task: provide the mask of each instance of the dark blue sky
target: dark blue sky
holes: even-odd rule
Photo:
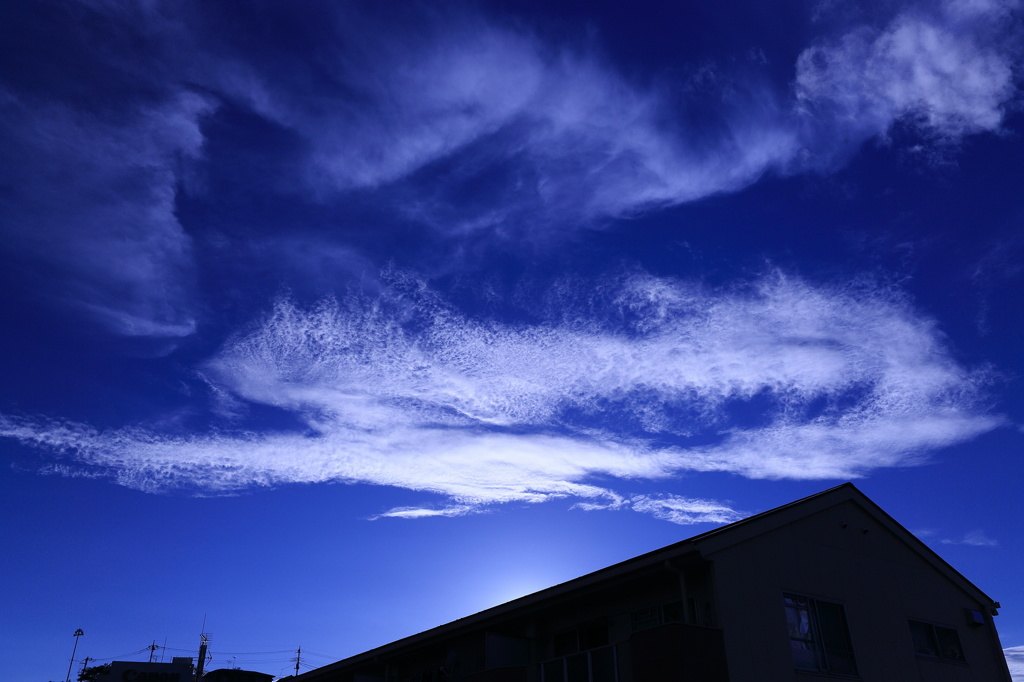
[[[0,7],[0,442],[8,556],[0,566],[15,594],[0,631],[22,662],[6,662],[14,680],[56,679],[65,672],[75,627],[85,630],[76,658],[106,659],[167,640],[167,655],[193,649],[205,615],[217,668],[231,663],[280,675],[290,670],[287,651],[303,646],[311,666],[349,655],[849,479],[1005,607],[997,625],[1014,657],[1024,657],[1024,593],[1019,586],[1024,314],[1020,6],[1017,2],[856,3],[840,1],[771,3],[404,3],[191,3],[11,2]]]

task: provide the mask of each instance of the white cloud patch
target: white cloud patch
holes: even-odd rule
[[[965,534],[961,539],[944,539],[940,542],[944,544],[961,544],[973,546],[997,546],[998,542],[989,536],[981,530],[975,530]]]
[[[717,501],[687,498],[669,495],[655,496],[642,495],[631,499],[631,506],[635,511],[649,513],[657,518],[681,525],[709,522],[723,524],[739,520],[741,514],[729,507]]]
[[[604,283],[565,282],[537,307],[565,311],[568,298],[586,290],[604,315],[517,325],[465,317],[417,279],[397,274],[378,297],[355,296],[305,309],[281,299],[266,320],[227,345],[202,368],[208,380],[241,403],[277,407],[305,424],[302,432],[221,432],[181,437],[140,428],[97,432],[82,426],[4,417],[1,434],[64,453],[78,463],[113,472],[122,484],[148,490],[191,488],[215,493],[292,482],[361,482],[435,493],[450,501],[447,509],[399,508],[391,516],[451,515],[494,503],[574,498],[589,508],[633,508],[677,523],[733,519],[736,513],[717,502],[650,493],[626,498],[614,491],[615,480],[666,481],[686,471],[727,471],[758,478],[849,478],[880,468],[920,463],[929,451],[965,441],[1002,423],[977,404],[985,373],[962,368],[951,357],[935,327],[895,294],[868,286],[824,287],[776,274],[744,287],[714,291],[686,282],[635,275]]]
[[[1024,646],[1006,647],[1003,650],[1011,677],[1014,682],[1024,682]]]
[[[913,531],[916,536],[933,544],[956,545],[966,545],[978,547],[994,547],[999,545],[998,541],[990,537],[985,531],[978,529],[965,533],[961,536],[951,537],[945,536],[934,529],[919,529]]]
[[[908,9],[882,30],[865,26],[849,32],[838,39],[804,50],[797,62],[796,91],[799,108],[813,116],[814,125],[825,125],[825,134],[840,133],[859,143],[871,137],[884,135],[898,120],[913,123],[930,135],[950,141],[969,134],[1000,129],[1005,107],[1015,94],[1013,74],[1015,56],[1003,48],[991,21],[1004,18],[1002,3],[973,3],[951,2],[932,14]]]
[[[373,517],[369,520],[376,520],[382,518],[391,518],[414,519],[437,517],[457,517],[478,512],[479,509],[470,505],[454,505],[441,508],[407,507],[398,507]]]
[[[26,275],[37,279],[33,289],[81,307],[117,333],[133,336],[183,336],[193,332],[191,242],[175,216],[175,199],[182,163],[200,156],[203,140],[198,121],[211,107],[204,98],[188,94],[107,117],[0,90],[0,181],[8,190],[1,201],[0,249],[9,250],[26,263]]]

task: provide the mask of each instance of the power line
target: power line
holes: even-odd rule
[[[230,656],[237,659],[231,662],[233,667],[239,663],[248,666],[270,667],[284,662],[293,663],[292,669],[314,669],[323,664],[311,663],[307,660],[309,656],[330,661],[341,660],[342,657],[315,651],[298,649],[271,649],[255,651],[207,651],[207,659],[217,658],[228,661]],[[156,650],[161,650],[161,660],[165,652],[170,654],[181,653],[195,655],[195,649],[169,646],[156,644],[155,639],[151,644],[131,652],[102,657],[85,657],[74,662],[87,664],[91,660],[94,665],[119,660],[129,660],[133,657],[148,653],[150,662],[154,659]],[[234,644],[230,647],[240,649],[250,645]],[[295,653],[294,656],[286,658],[280,655]]]
[[[218,648],[218,653],[221,655],[252,655],[275,654],[289,654],[293,652],[291,649],[285,650],[263,651],[249,652],[243,652],[221,651]]]
[[[150,646],[146,646],[139,650],[133,652],[104,657],[91,657],[92,660],[97,661],[105,661],[119,659],[123,659],[132,656],[138,655],[149,650]]]
[[[305,651],[306,655],[312,655],[318,657],[324,658],[329,660],[336,661],[340,660],[344,657],[335,655],[321,653],[319,652],[312,651],[308,650]]]

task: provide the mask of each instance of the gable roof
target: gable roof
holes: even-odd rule
[[[892,535],[916,553],[934,569],[977,601],[990,607],[994,616],[999,605],[928,546],[898,522],[851,483],[847,482],[826,490],[692,537],[678,543],[672,547],[693,545],[705,556],[742,542],[752,536],[756,536],[843,503],[851,502],[877,521]]]

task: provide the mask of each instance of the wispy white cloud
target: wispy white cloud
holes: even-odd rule
[[[1005,647],[1003,650],[1013,682],[1024,682],[1024,646]]]
[[[0,181],[7,188],[0,223],[1,249],[17,255],[36,291],[81,307],[117,333],[133,336],[184,336],[194,331],[191,241],[176,218],[175,198],[183,162],[199,157],[203,142],[198,120],[212,108],[206,99],[187,93],[156,104],[140,105],[136,110],[108,116],[77,109],[69,105],[0,91]]]
[[[998,546],[998,541],[992,538],[982,530],[978,529],[969,532],[957,537],[944,537],[937,531],[933,529],[920,529],[914,531],[914,534],[923,539],[931,542],[948,545],[967,545],[981,547],[991,547]]]
[[[681,525],[687,525],[697,523],[728,523],[738,520],[742,515],[730,507],[720,502],[709,500],[687,498],[669,495],[652,496],[642,495],[631,499],[631,506],[635,511],[649,513],[657,518]]]
[[[181,437],[139,428],[97,432],[83,426],[5,417],[1,434],[68,454],[73,461],[113,472],[122,484],[149,490],[187,488],[218,492],[291,482],[362,482],[436,493],[451,501],[447,511],[395,510],[390,515],[420,516],[503,502],[574,498],[590,508],[628,507],[677,522],[733,519],[733,510],[717,502],[651,494],[624,498],[614,491],[614,479],[665,481],[685,471],[728,471],[755,478],[842,478],[859,476],[878,468],[920,463],[930,450],[965,441],[1002,423],[977,404],[985,372],[963,368],[951,358],[936,327],[893,293],[866,285],[849,288],[818,286],[779,274],[728,290],[710,290],[690,283],[634,274],[597,285],[579,282],[552,287],[550,297],[590,295],[603,315],[518,326],[465,317],[419,280],[398,273],[378,297],[356,295],[307,310],[281,299],[267,319],[223,348],[202,368],[208,380],[239,402],[284,409],[305,425],[303,432],[221,432]],[[537,308],[566,309],[564,300],[540,302]]]
[[[344,32],[345,39],[363,46],[361,58],[336,52],[334,77],[346,86],[314,94],[268,76],[252,65],[236,61],[215,67],[218,88],[259,113],[309,140],[310,164],[307,179],[318,193],[377,187],[405,179],[431,164],[455,164],[431,173],[430,182],[403,193],[402,209],[444,230],[495,227],[525,215],[548,230],[631,213],[657,205],[677,203],[740,188],[797,152],[796,129],[784,124],[767,91],[745,99],[723,114],[725,132],[711,142],[694,131],[678,131],[665,93],[632,85],[592,51],[547,45],[527,31],[500,26],[475,15],[446,15],[442,18],[426,15],[416,38],[377,30],[372,39]],[[494,177],[481,204],[467,198],[462,187],[483,175]],[[464,205],[452,201],[448,192],[458,192]],[[358,92],[359,106],[352,106],[352,92]]]
[[[834,166],[871,138],[884,137],[895,124],[911,122],[933,139],[947,144],[969,134],[999,130],[1005,108],[1015,95],[1013,72],[1018,57],[999,36],[1007,21],[1007,4],[950,2],[938,8],[908,8],[883,26],[864,25],[822,39],[799,55],[793,87],[721,68],[716,77],[648,86],[631,81],[591,48],[548,44],[524,28],[510,28],[474,14],[423,15],[416,38],[375,27],[363,34],[339,27],[339,41],[359,46],[359,51],[326,53],[337,88],[311,93],[309,79],[280,80],[277,67],[269,72],[239,60],[224,61],[209,70],[220,91],[310,141],[310,182],[319,194],[402,183],[400,209],[443,230],[510,229],[513,223],[548,232],[741,189],[769,172],[789,173]],[[715,104],[714,124],[701,127],[684,122],[688,97]],[[416,173],[430,167],[429,183],[416,181]]]
[[[990,537],[982,530],[975,530],[965,534],[962,538],[954,540],[948,539],[941,540],[943,544],[962,544],[974,546],[997,546],[998,542],[994,539]]]
[[[414,519],[437,517],[456,517],[479,512],[479,508],[469,505],[454,505],[441,508],[409,507],[397,507],[375,516],[371,517],[370,520],[376,520],[382,518],[391,518]]]
[[[635,495],[627,499],[609,491],[604,498],[596,501],[590,500],[576,503],[572,508],[586,511],[631,509],[638,512],[650,514],[656,518],[680,525],[690,525],[700,523],[712,523],[721,524],[733,522],[742,518],[743,514],[720,501],[684,497],[670,494]]]
[[[742,78],[719,66],[714,77],[668,79],[652,73],[656,86],[628,78],[592,44],[554,44],[528,30],[469,11],[418,11],[415,36],[401,29],[402,22],[376,22],[347,7],[313,11],[319,42],[271,56],[215,28],[224,18],[211,9],[165,6],[156,11],[112,4],[90,7],[96,21],[136,35],[145,57],[112,49],[100,55],[82,45],[73,60],[95,59],[84,72],[116,76],[109,103],[84,106],[56,82],[46,96],[8,84],[0,97],[0,134],[3,140],[4,219],[0,224],[6,247],[33,261],[25,270],[39,277],[38,290],[86,307],[118,333],[177,337],[193,330],[191,241],[176,217],[177,190],[204,146],[200,123],[218,98],[272,122],[301,142],[281,158],[269,152],[267,174],[300,176],[308,200],[360,192],[384,197],[390,209],[450,234],[486,230],[550,233],[743,188],[765,174],[827,167],[872,137],[885,136],[894,124],[910,122],[942,142],[1000,127],[1004,110],[1016,96],[1012,77],[1019,56],[1004,35],[1012,3],[960,2],[905,10],[881,27],[864,26],[820,39],[797,59],[794,83],[773,83],[749,68]],[[695,125],[681,111],[698,99],[709,123]],[[254,26],[271,19],[253,15]]]

